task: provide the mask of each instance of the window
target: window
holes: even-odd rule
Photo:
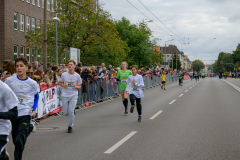
[[[47,10],[50,11],[50,0],[47,0]]]
[[[36,57],[35,52],[35,48],[32,48],[32,62],[36,61],[35,60],[35,55]]]
[[[54,7],[55,3],[54,0],[52,0],[52,12],[54,12]]]
[[[37,6],[40,7],[41,6],[40,3],[41,0],[37,0]]]
[[[169,55],[166,56],[169,57]]]
[[[36,19],[34,18],[32,18],[32,29],[35,33],[35,27],[36,21],[35,23]]]
[[[32,0],[32,4],[35,5],[36,1],[37,0]]]
[[[41,24],[41,20],[39,18],[37,21],[37,28],[40,29]]]
[[[26,51],[26,57],[29,63],[30,61],[30,48],[27,48]]]
[[[18,30],[18,13],[14,12],[14,30]]]
[[[30,3],[30,0],[26,0],[27,3]]]
[[[14,47],[14,62],[15,60],[18,56],[18,46],[16,44]]]
[[[44,8],[44,0],[42,0],[42,8]]]
[[[27,32],[30,31],[30,17],[29,16],[25,17],[27,18]]]
[[[38,63],[40,60],[41,52],[39,50],[38,53]]]
[[[21,46],[20,49],[20,56],[23,57],[24,57],[24,46]]]
[[[24,15],[21,14],[20,17],[20,31],[24,31]]]

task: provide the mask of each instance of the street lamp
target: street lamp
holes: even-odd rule
[[[172,39],[170,40],[165,41],[165,52],[164,59],[165,65],[164,65],[166,69],[166,42],[175,40],[173,39]]]
[[[60,20],[57,16],[57,15],[56,13],[56,17],[55,17],[52,19],[56,21],[56,64],[58,67],[58,37],[57,34],[58,36],[57,31],[57,24],[59,20],[60,22]]]

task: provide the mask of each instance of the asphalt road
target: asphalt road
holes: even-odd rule
[[[158,87],[143,91],[145,96],[142,100],[143,112],[142,122],[137,122],[137,110],[127,116],[124,115],[124,109],[121,99],[118,99],[83,110],[77,112],[72,134],[67,133],[67,117],[62,116],[47,120],[43,123],[39,125],[36,133],[32,133],[29,137],[24,152],[23,159],[28,160],[32,159],[37,160],[106,160],[193,160],[197,159],[202,160],[227,160],[240,159],[240,91],[226,82],[217,78],[207,78],[203,80],[201,79],[197,84],[195,80],[186,80],[181,88],[177,83],[168,84],[165,91]],[[11,138],[7,149],[13,158],[14,147]],[[231,83],[239,86],[239,79]]]

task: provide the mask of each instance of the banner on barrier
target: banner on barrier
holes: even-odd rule
[[[55,87],[48,88],[44,90],[43,89],[39,95],[39,99],[37,111],[37,118],[40,118],[45,116],[49,114],[52,114],[60,112],[62,110],[62,106],[61,108],[59,98],[60,87],[58,86],[53,86]]]

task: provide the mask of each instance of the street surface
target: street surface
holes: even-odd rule
[[[206,78],[197,82],[194,80],[185,80],[183,86],[179,87],[177,82],[166,85],[166,92],[159,87],[149,89],[144,91],[145,96],[142,100],[143,112],[142,122],[137,122],[137,112],[135,107],[134,113],[125,116],[122,102],[120,98],[115,100],[82,110],[76,112],[75,124],[73,128],[73,133],[67,133],[67,117],[62,116],[58,117],[50,118],[38,126],[36,133],[32,133],[28,139],[25,148],[23,156],[23,160],[106,160],[208,160],[227,160],[240,159],[240,88],[240,79],[234,79],[220,80],[217,78]],[[14,150],[11,138],[7,149],[12,159]],[[234,87],[225,81],[227,81],[236,86]]]

